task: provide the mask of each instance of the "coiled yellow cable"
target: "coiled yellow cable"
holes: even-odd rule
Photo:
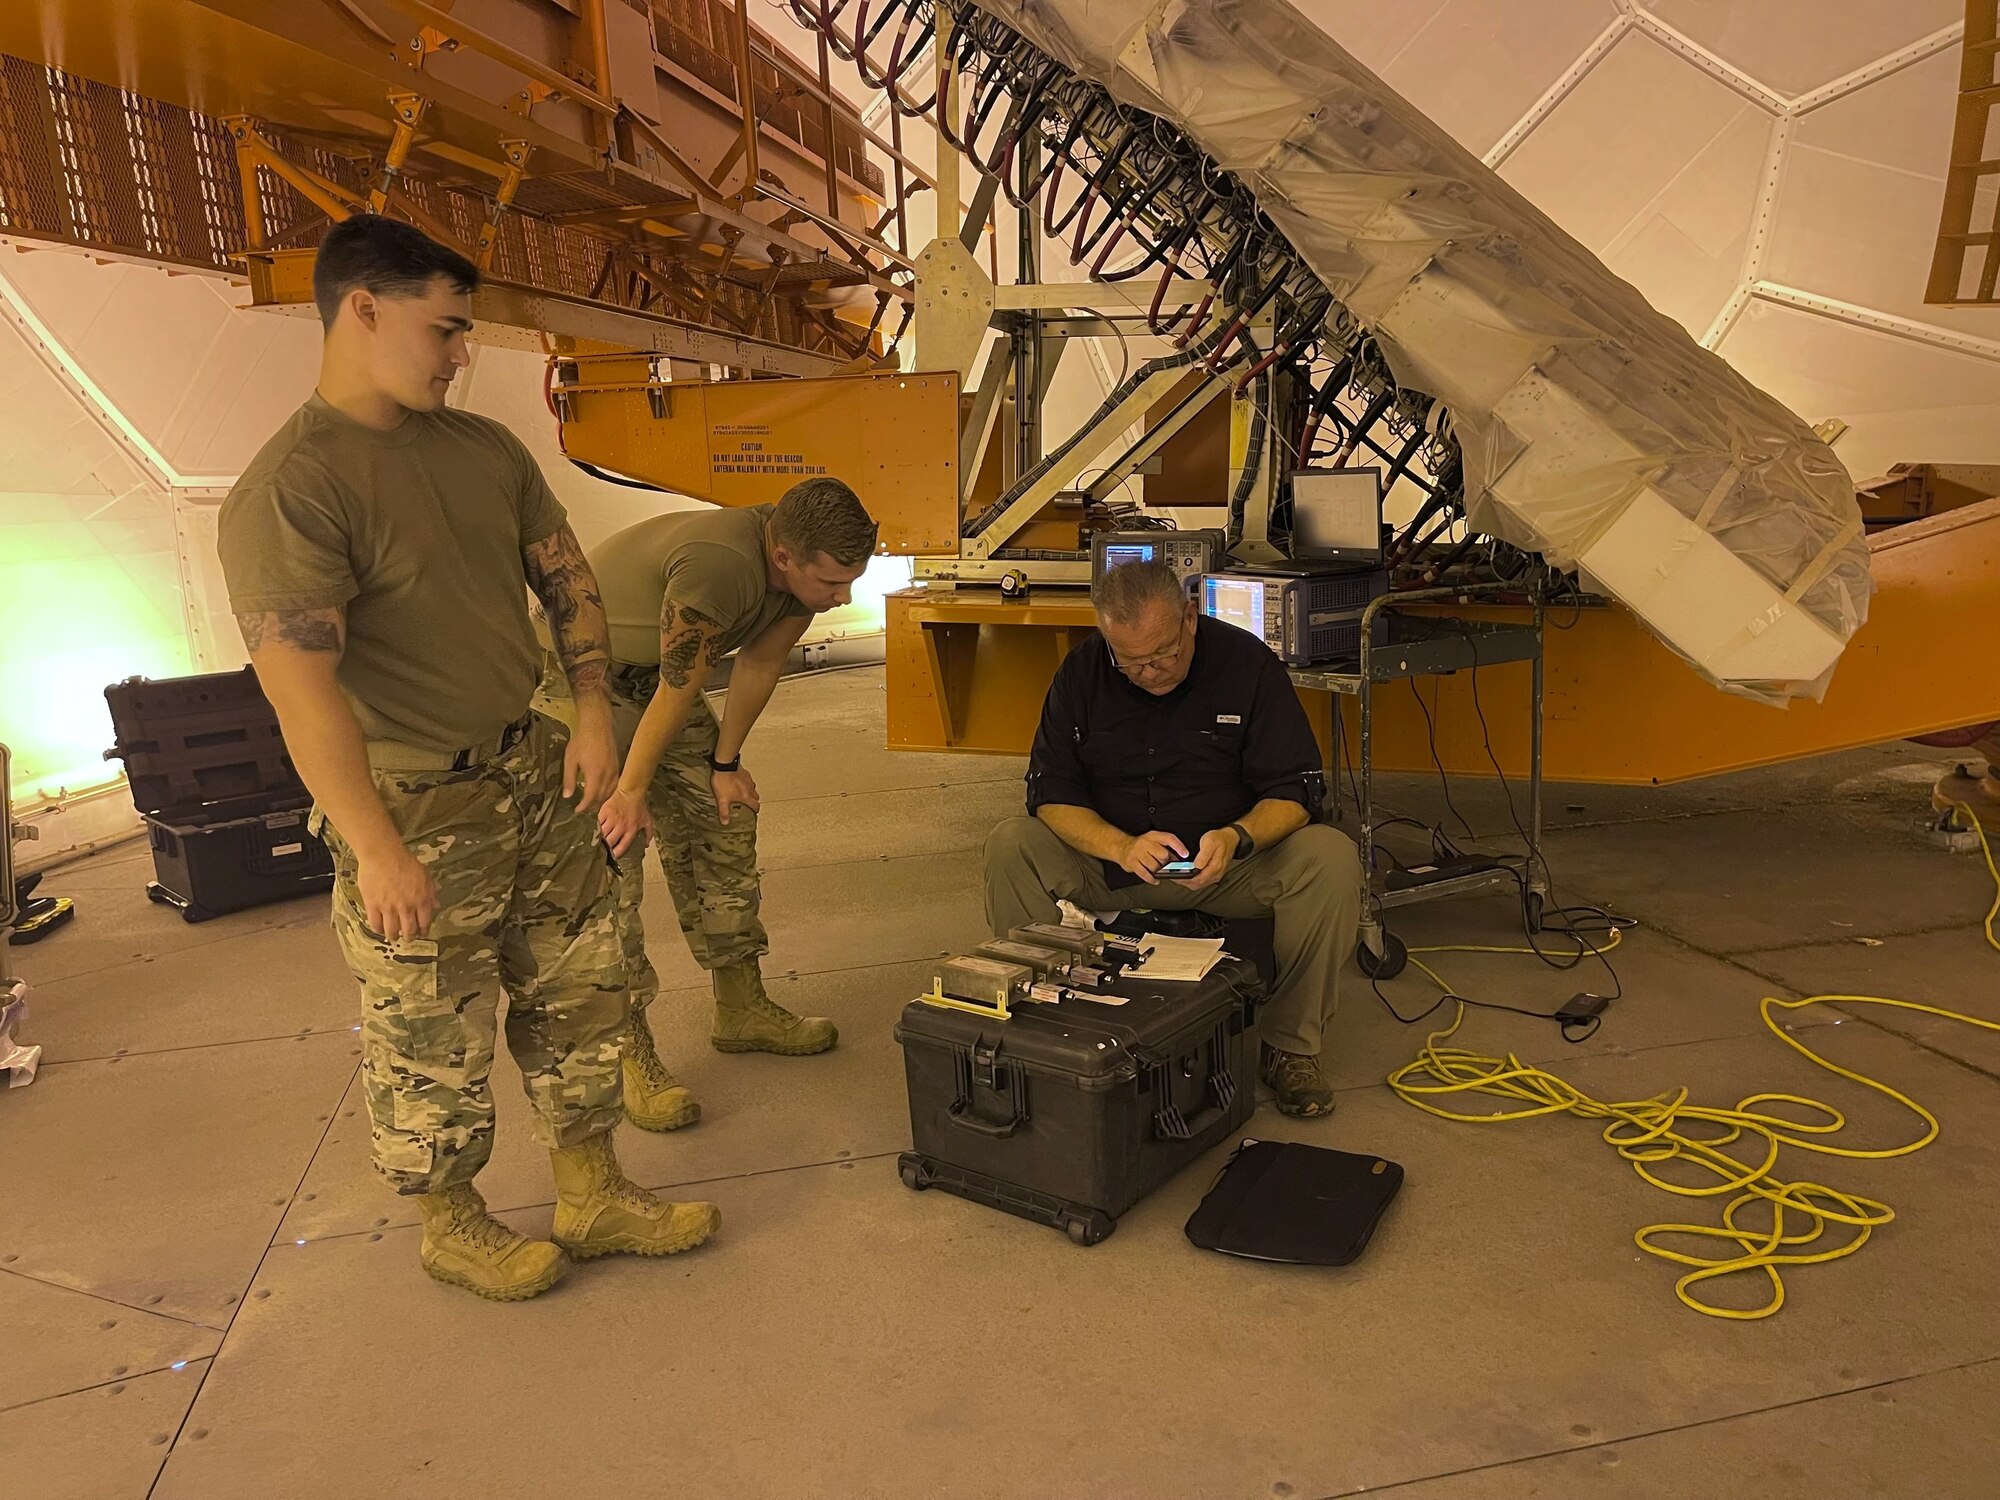
[[[1563,1113],[1605,1122],[1601,1136],[1644,1180],[1665,1192],[1692,1198],[1729,1197],[1718,1224],[1653,1224],[1633,1237],[1642,1251],[1690,1269],[1674,1283],[1677,1297],[1696,1312],[1719,1318],[1754,1321],[1777,1313],[1786,1298],[1782,1267],[1822,1263],[1850,1256],[1895,1215],[1887,1204],[1816,1182],[1783,1180],[1773,1172],[1785,1145],[1834,1157],[1876,1160],[1910,1155],[1937,1139],[1939,1121],[1900,1090],[1829,1061],[1782,1028],[1775,1014],[1827,1003],[1878,1006],[1937,1016],[1998,1032],[2000,1022],[1915,1002],[1871,996],[1827,994],[1793,1000],[1765,997],[1759,1011],[1772,1034],[1812,1063],[1900,1103],[1924,1123],[1918,1138],[1882,1150],[1842,1147],[1827,1140],[1847,1127],[1844,1113],[1820,1101],[1783,1093],[1756,1093],[1725,1109],[1691,1104],[1685,1088],[1637,1101],[1611,1102],[1593,1099],[1560,1078],[1514,1057],[1497,1058],[1446,1045],[1467,1016],[1462,1000],[1451,1025],[1430,1035],[1416,1058],[1390,1075],[1387,1083],[1405,1102],[1443,1119],[1485,1124]],[[1760,1307],[1736,1308],[1703,1301],[1690,1290],[1707,1280],[1762,1273],[1770,1294]],[[1958,804],[1977,834],[1997,893],[1983,923],[1987,943],[2000,951],[1993,924],[2000,913],[2000,866],[1972,808]],[[1520,1107],[1484,1114],[1466,1114],[1429,1101],[1469,1092],[1517,1102]],[[1735,1249],[1713,1255],[1690,1254],[1655,1242],[1668,1235],[1727,1241]],[[1713,1176],[1714,1182],[1674,1181],[1660,1174],[1670,1162]],[[1529,952],[1533,949],[1446,946],[1411,951]],[[1416,965],[1449,995],[1452,989],[1431,968]],[[1747,1141],[1754,1164],[1727,1149]],[[1843,1229],[1839,1243],[1808,1249]]]

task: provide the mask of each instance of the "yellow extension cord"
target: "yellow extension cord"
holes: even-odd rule
[[[1512,1054],[1500,1059],[1445,1045],[1466,1019],[1463,1000],[1450,1026],[1429,1035],[1418,1057],[1389,1075],[1388,1084],[1403,1101],[1442,1119],[1483,1124],[1563,1113],[1605,1122],[1601,1136],[1647,1183],[1676,1196],[1707,1199],[1735,1193],[1723,1208],[1720,1224],[1653,1224],[1633,1236],[1642,1251],[1692,1269],[1674,1283],[1678,1299],[1697,1312],[1724,1319],[1757,1320],[1778,1312],[1786,1295],[1780,1267],[1829,1262],[1859,1251],[1875,1228],[1894,1220],[1888,1204],[1811,1181],[1782,1181],[1773,1171],[1784,1145],[1844,1158],[1878,1160],[1910,1155],[1931,1143],[1941,1131],[1937,1117],[1902,1092],[1823,1058],[1781,1027],[1775,1014],[1827,1003],[1879,1006],[1937,1016],[1998,1032],[2000,1023],[1920,1003],[1872,996],[1827,994],[1793,1000],[1765,997],[1759,1011],[1771,1033],[1812,1063],[1897,1101],[1925,1123],[1919,1139],[1877,1151],[1837,1146],[1824,1139],[1845,1129],[1847,1117],[1828,1104],[1796,1095],[1759,1092],[1727,1109],[1690,1105],[1685,1087],[1636,1102],[1594,1100],[1547,1071],[1524,1064]],[[1770,1299],[1758,1308],[1733,1308],[1702,1301],[1690,1289],[1705,1281],[1761,1271],[1769,1279]],[[1987,943],[2000,951],[1993,924],[2000,915],[2000,866],[1972,808],[1958,804],[1977,835],[1996,893],[1983,924]],[[1520,1107],[1487,1114],[1463,1114],[1427,1101],[1433,1098],[1476,1092],[1520,1103]],[[1733,1242],[1736,1252],[1707,1256],[1671,1249],[1655,1241],[1670,1234]],[[1715,1176],[1716,1182],[1693,1186],[1665,1179],[1658,1169],[1681,1162]],[[1450,945],[1410,950],[1411,954],[1444,952],[1533,953],[1533,948]],[[1726,1149],[1745,1139],[1755,1143],[1762,1160],[1748,1165]],[[1807,1250],[1836,1224],[1852,1232],[1830,1249]],[[1413,957],[1412,962],[1447,994],[1455,993],[1436,973]],[[1768,1204],[1768,1220],[1747,1221],[1745,1212]],[[1803,1118],[1789,1118],[1781,1111],[1789,1105]]]

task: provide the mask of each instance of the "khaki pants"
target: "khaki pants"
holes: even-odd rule
[[[559,724],[537,715],[518,744],[463,770],[375,770],[375,788],[408,848],[429,869],[440,900],[427,937],[390,942],[367,927],[353,852],[329,823],[319,828],[335,860],[333,923],[348,964],[363,993],[362,1066],[375,1167],[399,1193],[422,1193],[472,1180],[490,1155],[495,1113],[489,1080],[500,1014],[545,1146],[570,1146],[613,1127],[620,1117],[619,1039],[626,1017],[625,980],[613,923],[612,870],[593,823],[560,796],[566,734]]]
[[[1316,1056],[1337,1005],[1339,972],[1356,942],[1361,894],[1359,856],[1354,842],[1330,826],[1308,825],[1272,847],[1233,864],[1216,885],[1197,892],[1173,881],[1109,889],[1100,862],[1073,849],[1037,818],[1019,815],[998,824],[984,847],[985,903],[989,928],[1000,937],[1019,924],[1059,921],[1058,897],[1089,911],[1198,909],[1224,918],[1273,917],[1277,983],[1259,1024],[1265,1043],[1287,1052]]]

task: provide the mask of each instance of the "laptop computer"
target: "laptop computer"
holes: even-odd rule
[[[1378,466],[1349,468],[1297,470],[1289,479],[1292,524],[1290,560],[1286,562],[1259,566],[1258,571],[1292,574],[1362,571],[1381,568],[1384,560],[1383,508],[1384,502],[1383,472]]]

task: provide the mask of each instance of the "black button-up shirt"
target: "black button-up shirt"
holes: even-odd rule
[[[1174,834],[1193,855],[1203,834],[1238,820],[1261,799],[1285,798],[1317,811],[1323,763],[1308,720],[1282,664],[1260,639],[1230,624],[1200,617],[1188,676],[1171,693],[1155,696],[1132,683],[1117,668],[1103,639],[1095,636],[1068,654],[1049,689],[1031,754],[1027,802],[1030,814],[1049,804],[1085,806],[1129,835],[1158,830]],[[1114,888],[1140,883],[1137,877],[1105,861],[1106,882]]]

